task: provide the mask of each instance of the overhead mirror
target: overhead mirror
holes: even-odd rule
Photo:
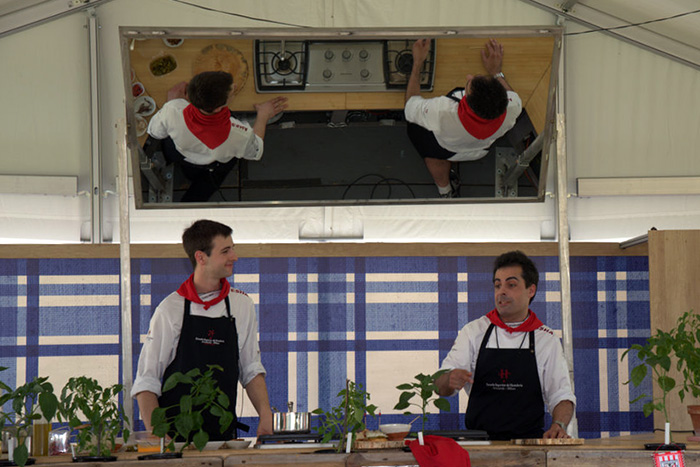
[[[224,29],[120,27],[120,34],[123,63],[129,145],[137,208],[189,208],[199,206],[256,206],[543,201],[554,120],[554,93],[558,72],[561,28],[547,27],[371,29]],[[427,37],[427,55],[418,75],[420,97],[428,99],[447,95],[453,89],[467,86],[468,75],[486,75],[482,54],[490,37],[503,47],[503,75],[523,104],[514,126],[487,148],[486,155],[475,160],[451,162],[450,166],[460,182],[452,198],[440,198],[434,177],[408,135],[404,108],[406,89],[413,66],[413,43]],[[171,156],[172,143],[149,137],[149,124],[168,101],[178,94],[172,91],[204,71],[225,71],[233,77],[232,94],[227,104],[235,124],[253,128],[256,120],[256,105],[281,97],[285,108],[266,122],[260,160],[233,159],[223,171],[211,171],[212,192],[196,197],[187,163]]]

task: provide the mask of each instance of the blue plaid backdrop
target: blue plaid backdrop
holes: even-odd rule
[[[406,422],[413,418],[393,410],[400,392],[395,386],[412,380],[417,373],[434,373],[449,350],[460,327],[492,309],[491,257],[370,257],[316,258],[247,258],[237,261],[231,283],[251,296],[257,306],[262,356],[272,405],[284,410],[288,401],[296,402],[295,410],[330,409],[347,378],[363,385],[381,412],[381,422]],[[0,366],[9,367],[0,378],[12,387],[38,375],[48,376],[58,391],[70,376],[85,375],[97,376],[104,385],[120,380],[119,262],[115,259],[0,259]],[[638,394],[651,392],[650,382],[637,389],[624,384],[635,361],[620,361],[621,353],[634,343],[641,343],[650,335],[648,268],[648,257],[571,257],[575,382],[580,437],[595,438],[653,430],[652,419],[643,417],[641,403],[629,404]],[[187,259],[133,259],[132,266],[133,368],[154,307],[191,273]],[[561,330],[558,261],[557,257],[533,257],[540,271],[540,285],[531,309],[552,329]],[[463,393],[450,399],[452,410],[445,414],[432,407],[426,429],[462,429],[466,398]],[[237,411],[254,433],[257,422],[250,402],[242,397]],[[368,426],[375,428],[380,420],[369,418]]]

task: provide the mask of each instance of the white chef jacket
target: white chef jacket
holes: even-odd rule
[[[184,99],[174,99],[167,102],[163,106],[150,120],[147,131],[153,138],[164,139],[170,135],[178,151],[184,156],[186,161],[196,165],[207,165],[215,162],[226,163],[234,157],[251,160],[260,160],[263,153],[263,140],[255,134],[249,124],[230,117],[231,128],[228,138],[220,145],[212,149],[207,146],[190,131],[185,122],[183,111],[190,103]]]
[[[160,396],[161,392],[163,374],[175,357],[183,321],[185,298],[174,291],[158,305],[151,319],[148,332],[140,354],[136,376],[131,393],[132,398],[142,391],[148,391]],[[261,362],[259,346],[257,338],[257,322],[253,300],[241,291],[231,288],[229,295],[231,314],[235,319],[238,336],[239,358],[239,380],[244,387],[258,374],[267,374]],[[203,305],[191,302],[191,315],[215,318],[226,316],[226,305],[224,300],[206,310]],[[204,302],[217,298],[220,290],[198,295]]]
[[[543,325],[535,331],[535,354],[539,379],[544,402],[551,414],[558,403],[565,400],[570,400],[575,406],[576,400],[571,387],[568,367],[560,341],[549,327]],[[482,317],[467,324],[461,329],[450,351],[442,364],[441,369],[463,369],[474,373],[480,347],[485,334],[491,322],[487,316]],[[509,333],[495,325],[487,344],[487,348],[525,348],[529,345],[528,332],[519,332]],[[468,396],[472,385],[468,383],[463,386]],[[513,327],[517,327],[520,323],[508,323]],[[496,334],[498,341],[498,347],[496,343]]]
[[[447,160],[454,161],[468,161],[480,159],[486,155],[489,147],[515,125],[516,120],[522,110],[522,103],[517,93],[511,91],[507,91],[509,103],[506,112],[506,116],[500,128],[491,136],[485,139],[477,139],[466,131],[459,118],[458,111],[458,102],[446,96],[441,96],[427,99],[420,96],[413,96],[406,102],[404,111],[406,120],[419,125],[432,132],[440,146],[456,154]],[[454,97],[460,100],[463,96],[463,91],[454,92]]]

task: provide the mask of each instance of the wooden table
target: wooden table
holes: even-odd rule
[[[467,446],[473,467],[533,467],[537,466],[552,467],[596,467],[600,466],[633,467],[652,465],[652,451],[644,450],[644,443],[663,441],[661,434],[646,434],[611,438],[587,440],[583,446],[558,447],[554,446],[531,447],[515,446],[507,442],[497,441],[488,446]],[[298,467],[302,466],[325,467],[394,466],[418,465],[412,454],[398,450],[384,450],[357,452],[349,454],[315,453],[313,448],[272,450],[247,449],[243,450],[187,451],[182,459],[167,460],[137,461],[138,453],[119,453],[117,462],[102,465],[101,467],[230,467],[236,466],[257,467],[283,466]],[[687,443],[687,449],[684,455],[687,466],[700,465],[700,443]],[[37,457],[37,464],[49,464],[53,467],[77,467],[65,456]],[[96,463],[84,463],[80,467],[97,467]],[[676,442],[685,442],[685,436],[676,436]]]

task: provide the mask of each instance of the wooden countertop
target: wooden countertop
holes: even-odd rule
[[[661,433],[597,439],[587,439],[583,446],[551,446],[533,447],[516,446],[504,441],[496,441],[488,446],[467,446],[472,465],[476,467],[530,466],[565,467],[597,467],[601,465],[614,465],[618,467],[637,467],[643,465],[652,465],[652,451],[644,450],[644,443],[664,441]],[[349,454],[317,453],[311,448],[276,450],[264,450],[248,448],[243,450],[186,451],[182,459],[160,461],[156,460],[148,461],[146,465],[150,467],[226,467],[243,465],[250,467],[281,465],[288,466],[300,466],[305,465],[323,467],[395,465],[417,465],[413,454],[396,449],[358,452]],[[687,443],[685,435],[675,435],[675,441],[688,444],[684,454],[687,465],[698,465],[700,461],[700,443]],[[50,464],[54,467],[74,466],[67,456],[37,457],[37,464]],[[114,467],[145,464],[136,460],[138,453],[118,453],[118,462],[108,464]],[[88,467],[96,467],[96,463],[87,463]]]
[[[375,109],[403,109],[404,91],[383,92],[323,93],[300,92],[279,94],[271,93],[257,93],[255,89],[253,50],[253,39],[187,39],[178,47],[167,47],[161,38],[155,39],[134,40],[130,56],[130,65],[135,73],[135,79],[143,84],[147,95],[152,96],[159,109],[166,100],[167,90],[179,81],[189,81],[192,75],[194,61],[204,48],[213,44],[221,44],[239,51],[247,63],[249,75],[231,105],[232,110],[253,112],[255,104],[279,95],[289,97],[289,111],[321,110],[326,111],[346,109],[368,110]],[[505,46],[503,71],[510,85],[519,94],[538,133],[543,130],[554,43],[554,37],[518,37],[497,38]],[[479,56],[486,39],[461,37],[436,40],[436,68],[433,93],[422,93],[426,97],[444,95],[455,87],[465,85],[467,74],[485,73]],[[176,70],[162,76],[154,76],[149,69],[150,61],[165,55],[172,55],[178,63]]]

